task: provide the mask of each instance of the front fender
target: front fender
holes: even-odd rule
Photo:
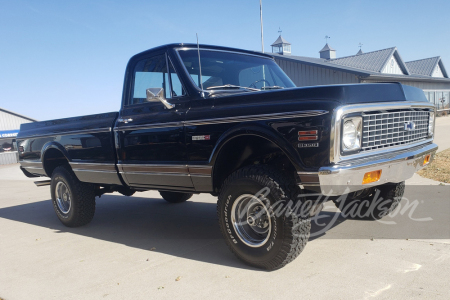
[[[271,142],[277,146],[288,158],[295,167],[297,171],[302,171],[306,168],[299,154],[293,146],[282,136],[272,128],[267,126],[256,124],[249,125],[247,124],[241,124],[231,128],[222,135],[217,142],[214,148],[210,158],[210,163],[213,167],[215,165],[217,157],[224,146],[229,142],[235,138],[243,136],[257,136],[265,139]]]

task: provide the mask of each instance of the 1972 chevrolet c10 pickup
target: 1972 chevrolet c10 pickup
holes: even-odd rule
[[[271,270],[282,267],[297,257],[304,248],[309,237],[311,215],[319,209],[318,200],[312,200],[314,195],[334,201],[344,214],[353,204],[358,206],[356,218],[379,219],[393,210],[401,199],[404,189],[404,181],[432,160],[438,147],[433,142],[435,108],[426,99],[421,89],[394,83],[335,85],[297,88],[269,55],[224,47],[188,44],[171,44],[148,50],[133,56],[126,67],[121,108],[118,112],[23,124],[17,139],[21,169],[27,177],[47,176],[52,180],[39,181],[36,185],[50,185],[53,205],[58,217],[64,225],[74,227],[90,223],[95,211],[95,198],[109,192],[119,192],[130,197],[135,191],[158,190],[163,198],[172,204],[186,201],[195,193],[210,193],[218,197],[218,215],[220,228],[226,242],[236,256],[251,265]],[[385,200],[383,205],[374,205],[375,194]]]

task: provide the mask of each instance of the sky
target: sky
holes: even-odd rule
[[[128,60],[132,55],[157,46],[169,43],[195,43],[197,32],[201,44],[219,45],[261,51],[259,0],[246,0],[136,1],[76,0],[52,1],[0,0],[0,107],[39,120],[44,120],[99,113],[119,110],[120,106],[124,72]],[[370,1],[364,0],[314,1],[284,0],[263,0],[264,42],[266,53],[277,38],[280,27],[284,38],[292,44],[292,55],[319,57],[318,51],[325,45],[325,35],[330,36],[329,43],[337,52],[337,57],[357,54],[359,42],[363,44],[362,49],[367,52],[396,46],[404,61],[440,56],[450,70],[450,0],[417,1],[413,0]]]

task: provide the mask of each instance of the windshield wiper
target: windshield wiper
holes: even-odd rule
[[[284,87],[279,86],[275,85],[273,86],[264,86],[260,89],[263,90],[279,89],[284,89]]]
[[[207,90],[227,89],[245,89],[253,91],[261,91],[258,89],[254,89],[254,88],[238,86],[237,85],[225,84],[227,85],[217,86],[208,87]]]

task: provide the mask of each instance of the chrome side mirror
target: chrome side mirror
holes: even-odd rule
[[[168,109],[171,109],[175,107],[175,105],[170,103],[165,99],[164,94],[164,89],[162,88],[149,88],[147,89],[146,90],[146,99],[148,102],[152,102],[159,101]]]

